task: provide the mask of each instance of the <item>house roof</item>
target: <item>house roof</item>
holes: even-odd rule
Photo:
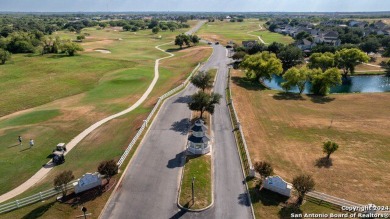
[[[206,135],[202,137],[197,137],[193,135],[192,135],[187,139],[191,142],[196,143],[206,143],[210,140],[208,136]]]
[[[334,31],[331,31],[326,33],[325,32],[324,37],[332,37],[337,38],[339,36],[338,32]]]

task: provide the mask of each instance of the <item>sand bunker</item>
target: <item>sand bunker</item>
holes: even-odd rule
[[[95,49],[94,51],[107,54],[111,53],[111,51],[103,49]]]

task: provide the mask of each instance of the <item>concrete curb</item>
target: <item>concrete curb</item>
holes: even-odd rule
[[[211,181],[212,193],[212,200],[210,205],[205,207],[206,208],[198,209],[191,209],[183,207],[180,203],[180,197],[182,184],[184,173],[184,164],[181,171],[181,176],[178,178],[180,178],[179,187],[177,198],[177,206],[181,209],[192,212],[201,212],[206,210],[210,208],[214,205],[214,198],[215,194],[214,183],[214,151],[212,148],[211,153],[211,174],[212,183]],[[213,86],[214,88],[215,83],[218,73],[218,67],[217,70],[216,74],[214,78]],[[210,125],[211,135],[214,136],[212,129],[211,122],[210,123]],[[214,48],[213,51],[209,58],[208,58],[206,62],[211,58],[214,52]],[[183,157],[186,161],[186,156],[185,154],[182,158],[183,161]],[[210,115],[210,121],[213,121],[212,120],[212,115]],[[191,119],[193,116],[192,117],[193,114],[191,110],[191,112]],[[189,134],[190,133],[187,133],[187,139]],[[186,145],[184,148],[185,151],[186,147]]]

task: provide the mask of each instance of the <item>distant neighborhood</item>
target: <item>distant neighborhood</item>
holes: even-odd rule
[[[319,22],[318,23],[302,20],[275,19],[267,22],[268,28],[270,31],[290,36],[296,39],[295,45],[303,51],[306,52],[311,52],[312,49],[319,45],[324,45],[337,47],[343,44],[357,44],[362,45],[368,42],[370,44],[369,48],[362,47],[362,50],[366,52],[377,52],[383,39],[387,39],[390,34],[390,26],[380,20],[370,22],[363,20],[330,20]]]

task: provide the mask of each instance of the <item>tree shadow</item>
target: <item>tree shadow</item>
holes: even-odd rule
[[[303,212],[300,208],[300,207],[294,204],[289,204],[283,207],[282,207],[278,213],[279,218],[282,219],[289,219],[291,218],[291,214],[297,214],[295,218],[303,218],[298,216],[298,215],[302,214],[303,216]]]
[[[315,166],[319,168],[329,168],[333,165],[332,160],[332,158],[327,159],[326,157],[322,157],[322,158],[317,159],[315,163]]]
[[[252,90],[257,91],[265,90],[267,89],[263,84],[254,82],[254,81],[249,79],[245,77],[232,76],[231,79],[233,83],[248,90]]]
[[[331,102],[336,99],[333,97],[325,96],[321,96],[310,94],[306,95],[309,96],[312,102],[314,103],[323,104]]]
[[[48,57],[48,58],[53,59],[59,59],[69,57],[71,57],[65,54],[54,54],[49,56]],[[77,54],[76,54],[73,56],[77,56]]]
[[[183,119],[179,121],[175,121],[171,126],[170,130],[172,130],[176,132],[180,132],[181,135],[187,135],[189,130],[190,124],[190,120],[188,118],[184,118],[186,119]]]
[[[166,167],[171,169],[175,168],[182,167],[184,166],[185,162],[183,162],[183,160],[185,157],[185,155],[186,151],[182,151],[184,152],[181,152],[177,154],[176,154],[175,158],[169,160]]]
[[[34,209],[27,214],[22,217],[22,219],[25,219],[38,218],[44,215],[45,211],[46,212],[54,205],[56,201],[53,201],[44,205]]]
[[[238,199],[238,203],[241,205],[249,207],[250,206],[249,202],[249,198],[247,193],[241,193],[243,194],[239,194]]]
[[[184,96],[182,96],[178,98],[173,102],[175,103],[188,103],[191,99],[192,98],[188,95]]]
[[[296,93],[292,93],[288,92],[289,93],[284,92],[280,92],[274,95],[273,96],[274,99],[279,100],[300,100],[304,101],[305,99],[300,95]]]

